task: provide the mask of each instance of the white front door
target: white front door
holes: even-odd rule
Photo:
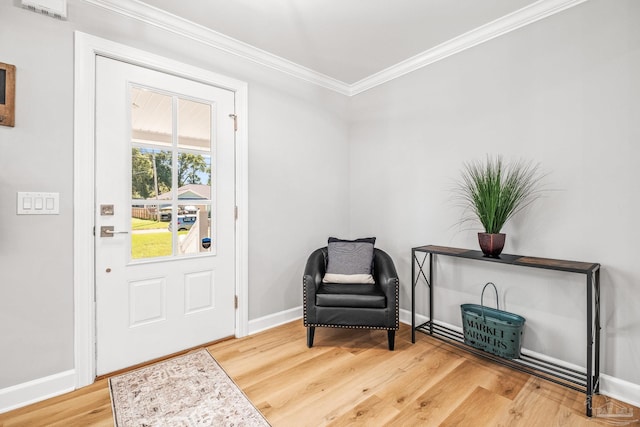
[[[97,375],[101,375],[234,334],[235,328],[235,189],[234,92],[209,85],[99,56],[96,63],[95,236]]]

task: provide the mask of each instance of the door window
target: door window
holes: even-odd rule
[[[212,118],[213,108],[211,104],[148,88],[132,85],[130,89],[131,105],[131,259],[140,260],[215,253],[215,240],[211,232],[214,219],[213,163]]]

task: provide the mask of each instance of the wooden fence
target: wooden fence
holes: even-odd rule
[[[157,220],[157,211],[156,207],[132,207],[132,217],[134,218],[150,220]]]

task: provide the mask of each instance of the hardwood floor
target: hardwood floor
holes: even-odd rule
[[[595,397],[594,409],[605,408],[607,404],[619,405],[617,417],[604,417],[611,413],[589,419],[584,414],[584,395],[577,392],[495,364],[468,354],[423,334],[418,334],[415,345],[410,343],[410,327],[403,325],[396,339],[396,351],[388,352],[386,331],[378,331],[318,328],[313,349],[306,348],[306,332],[299,320],[253,336],[221,342],[207,347],[210,352],[273,426],[335,426],[356,425],[379,426],[553,426],[640,425],[640,409],[602,396]],[[83,389],[0,415],[0,426],[113,426],[107,380],[103,379]],[[628,417],[619,413],[619,408],[626,409]]]

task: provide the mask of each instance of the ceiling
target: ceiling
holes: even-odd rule
[[[549,3],[549,0],[300,0],[192,0],[178,2],[174,0],[144,0],[143,3],[237,40],[347,85],[352,85],[455,38],[535,3]]]

